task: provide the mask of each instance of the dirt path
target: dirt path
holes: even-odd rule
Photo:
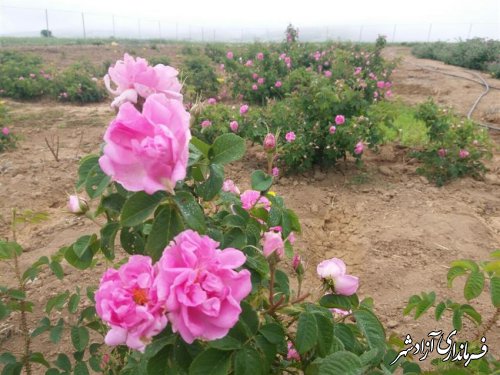
[[[409,333],[416,338],[422,338],[432,329],[450,330],[449,318],[437,324],[427,317],[417,321],[402,315],[402,309],[411,295],[423,291],[435,290],[440,298],[452,297],[464,302],[460,293],[452,293],[446,286],[447,267],[452,260],[465,257],[480,260],[500,245],[500,155],[498,148],[500,136],[493,134],[497,148],[489,164],[490,172],[486,181],[460,180],[442,188],[432,186],[414,172],[416,166],[405,161],[398,151],[389,146],[382,149],[381,154],[367,154],[365,172],[358,172],[350,162],[331,171],[316,170],[304,175],[280,179],[275,189],[300,216],[304,229],[297,246],[307,263],[307,288],[319,296],[315,271],[318,262],[328,257],[340,257],[346,261],[350,273],[358,275],[361,280],[360,297],[373,296],[377,310],[386,326],[400,337]],[[0,237],[9,235],[5,224],[13,208],[48,211],[50,220],[21,232],[20,240],[27,250],[22,262],[26,265],[44,255],[50,255],[82,234],[97,230],[94,225],[65,213],[66,193],[72,192],[78,165],[78,157],[98,150],[106,125],[113,115],[106,104],[81,107],[51,103],[19,103],[8,101],[14,131],[22,136],[19,149],[0,155],[0,214],[5,222],[0,222]],[[395,95],[410,103],[422,102],[431,95],[440,103],[454,106],[460,113],[466,113],[482,89],[479,85],[422,69],[421,65],[462,73],[462,68],[447,66],[441,63],[412,57],[408,48],[390,47],[385,52],[386,58],[403,57],[402,62],[393,77]],[[66,278],[62,283],[44,273],[30,286],[30,296],[40,303],[65,288],[97,282],[105,265],[101,264],[96,270],[81,273],[65,265]],[[265,156],[253,147],[245,159],[226,172],[243,188],[249,188],[249,174],[254,168],[265,168]],[[494,91],[479,106],[476,118],[500,124],[500,91]],[[0,324],[0,348],[19,349],[20,341],[14,320],[6,320]],[[490,352],[500,357],[500,322],[487,335]],[[45,144],[44,137],[60,136],[60,162],[56,162]],[[1,269],[0,284],[10,283],[13,275],[6,269]],[[485,319],[491,318],[492,312],[481,298],[480,309]],[[36,338],[35,351],[48,346],[43,338]],[[50,354],[70,346],[67,340],[60,345],[49,349]],[[465,331],[468,339],[476,333],[473,328]],[[491,84],[500,87],[500,80],[487,79]],[[32,323],[40,318],[34,315]]]

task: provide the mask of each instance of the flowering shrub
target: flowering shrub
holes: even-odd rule
[[[17,137],[13,133],[12,129],[8,127],[7,109],[5,107],[2,101],[0,101],[0,153],[11,149],[15,148],[17,143]]]

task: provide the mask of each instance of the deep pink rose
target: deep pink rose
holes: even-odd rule
[[[190,344],[196,339],[209,340],[215,340],[226,336],[228,332],[237,322],[241,311],[240,303],[250,292],[252,288],[249,271],[245,269],[238,272],[233,270],[245,264],[246,258],[242,252],[234,248],[218,249],[219,243],[205,235],[201,235],[191,230],[185,230],[176,236],[164,251],[162,256],[158,263],[158,275],[155,285],[158,290],[158,294],[161,299],[165,298],[167,315],[174,332],[179,332],[184,341]]]
[[[233,180],[229,179],[226,179],[223,184],[222,190],[226,192],[230,192],[238,195],[240,194],[240,190],[239,189],[236,185]]]
[[[336,128],[333,124],[331,127],[330,125],[329,132],[329,133],[333,135],[334,133],[335,135],[336,129]]]
[[[287,360],[289,361],[294,361],[292,360],[299,361],[301,360],[301,359],[299,354],[290,341],[288,341],[288,345]]]
[[[246,210],[251,210],[254,206],[257,207],[261,206],[269,211],[271,207],[271,203],[266,197],[262,196],[259,191],[253,190],[247,190],[242,193],[240,198],[242,203],[242,207]]]
[[[8,136],[10,133],[10,129],[7,127],[3,127],[2,130],[2,134],[6,136]]]
[[[265,81],[264,78],[260,77],[261,78],[258,78],[257,82],[259,85],[263,85]]]
[[[442,148],[437,151],[437,152],[440,157],[443,158],[446,156],[447,152],[447,150],[443,148]]]
[[[292,261],[292,266],[294,270],[297,270],[299,266],[301,263],[301,258],[299,254],[294,254]]]
[[[118,107],[127,102],[137,103],[139,96],[146,98],[155,93],[161,93],[170,98],[182,100],[182,96],[180,93],[182,86],[177,78],[178,71],[172,67],[159,64],[153,67],[143,58],[135,58],[125,53],[123,60],[118,60],[115,65],[108,69],[108,74],[104,76],[105,85],[109,92],[116,96],[111,106]],[[115,90],[111,86],[111,80],[116,86]]]
[[[347,296],[355,294],[359,286],[359,281],[358,277],[346,274],[346,267],[344,262],[340,259],[336,258],[332,258],[321,262],[317,267],[317,272],[320,277],[328,282],[332,282],[335,293]]]
[[[284,254],[285,249],[284,248],[284,242],[281,235],[281,232],[270,231],[265,233],[262,238],[263,253],[265,257],[270,257],[275,251],[278,257],[278,258],[282,258]]]
[[[123,104],[119,109],[116,119],[111,122],[104,136],[106,144],[103,156],[98,160],[102,170],[129,191],[144,191],[150,195],[161,189],[172,192],[176,182],[185,178],[188,159],[188,147],[191,136],[189,128],[189,114],[184,108],[180,101],[166,98],[163,94],[153,94],[145,100],[142,114],[130,103]]]
[[[242,115],[247,113],[249,109],[249,106],[245,104],[241,106],[239,111]]]
[[[263,60],[264,58],[264,54],[262,52],[258,52],[260,53],[257,53],[256,58],[259,60]]]
[[[205,120],[201,122],[201,127],[204,128],[210,127],[212,124],[213,123],[209,120]]]
[[[231,131],[236,132],[238,131],[239,125],[237,121],[231,121],[230,123],[230,127]]]
[[[354,153],[357,155],[358,155],[362,154],[364,149],[364,145],[362,141],[361,141],[357,143],[354,149]]]
[[[158,299],[157,289],[154,285],[156,272],[149,257],[140,255],[135,255],[130,257],[127,263],[121,266],[118,270],[112,269],[107,270],[101,280],[99,288],[95,294],[96,310],[99,317],[111,327],[105,338],[105,343],[112,346],[124,344],[133,349],[143,351],[153,336],[159,334],[165,327],[167,323],[164,303]]]
[[[345,117],[342,115],[337,115],[335,118],[335,122],[337,125],[341,125],[345,123]]]
[[[252,86],[252,90],[255,91],[259,90],[258,89],[258,88],[257,84],[253,84]]]
[[[282,86],[282,82],[280,81],[276,81],[274,86],[277,88],[280,88]]]
[[[361,67],[356,67],[354,74],[355,75],[359,75],[361,73],[362,69]]]
[[[269,133],[265,136],[263,143],[264,149],[269,151],[272,150],[276,147],[276,139],[274,135],[275,134]]]
[[[285,136],[286,141],[289,142],[293,142],[296,138],[296,136],[294,132],[292,131],[290,132],[288,132]]]
[[[461,149],[459,152],[459,157],[463,159],[468,157],[470,153],[468,153],[470,152],[464,149]]]
[[[385,82],[383,81],[378,81],[377,84],[377,88],[381,89],[385,88]]]

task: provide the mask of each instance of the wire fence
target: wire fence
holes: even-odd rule
[[[159,20],[130,17],[112,14],[105,14],[49,9],[26,8],[1,5],[0,10],[0,35],[6,37],[39,37],[42,30],[50,30],[52,36],[63,38],[105,38],[162,39],[184,41],[219,42],[281,41],[284,37],[285,24],[282,28],[272,27],[238,28],[233,27],[188,25]],[[421,23],[419,24],[389,24],[327,25],[319,27],[299,27],[300,39],[304,41],[323,41],[327,40],[354,41],[374,41],[378,35],[386,35],[388,42],[401,42],[452,41],[477,37],[493,39],[500,39],[500,23]]]

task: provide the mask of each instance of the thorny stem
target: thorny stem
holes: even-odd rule
[[[24,300],[20,300],[20,304],[21,312],[20,310],[21,330],[23,335],[24,341],[24,354],[22,362],[26,370],[26,375],[32,375],[31,364],[29,360],[31,340],[28,327],[26,313],[26,304]],[[19,287],[21,291],[25,293],[26,291],[25,285],[22,279],[20,270],[19,265],[18,257],[16,252],[14,252],[14,260],[15,272]],[[14,208],[12,218],[12,227],[13,241],[17,243],[16,232],[16,211]]]
[[[476,338],[476,340],[478,340],[485,336],[486,334],[492,327],[500,317],[500,307],[498,308],[497,308],[494,314],[490,320],[484,325],[484,329],[480,332]]]
[[[270,264],[270,273],[269,292],[269,301],[271,308],[271,310],[274,305],[274,291],[275,271],[275,266],[274,262],[271,261]]]

